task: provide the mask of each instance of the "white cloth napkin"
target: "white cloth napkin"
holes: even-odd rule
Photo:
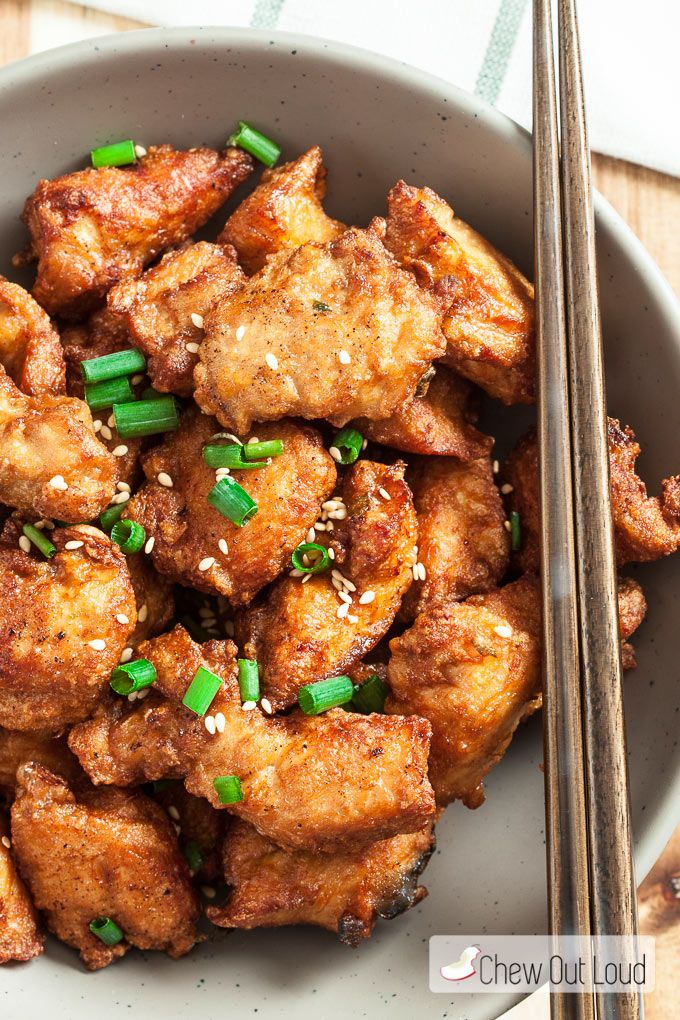
[[[302,32],[368,48],[397,58],[430,71],[483,98],[527,127],[531,121],[531,0],[291,0],[136,0],[79,0],[83,4],[157,25],[235,25]],[[680,176],[680,132],[678,128],[678,106],[680,102],[680,62],[677,51],[680,34],[680,3],[672,0],[580,0],[580,20],[592,147],[597,151]]]

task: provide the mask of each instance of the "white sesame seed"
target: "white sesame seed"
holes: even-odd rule
[[[304,576],[304,572],[296,568],[289,571],[289,576],[295,578],[299,578]]]
[[[202,315],[193,311],[191,314],[191,321],[194,326],[200,329],[204,328],[204,319]]]
[[[510,522],[509,520],[505,520],[504,522],[504,526],[507,531],[510,532],[512,531],[512,527]]]
[[[133,702],[137,700],[137,697],[139,692],[132,691],[127,695],[127,699],[129,702]]]
[[[209,886],[202,886],[201,891],[206,898],[213,899],[216,895],[216,891],[213,887]]]
[[[144,374],[137,374],[132,376],[130,381],[132,385],[137,385],[141,383],[144,379]]]
[[[216,731],[216,727],[215,718],[211,715],[207,715],[204,719],[204,724],[207,731],[212,735],[214,735]]]
[[[499,471],[499,463],[498,459],[493,461],[492,469],[494,474],[497,474]]]
[[[268,352],[265,357],[265,361],[268,367],[274,371],[278,371],[278,361],[274,354]]]
[[[336,509],[338,505],[338,501],[334,499],[330,499],[322,503],[322,510],[332,510]]]
[[[46,519],[41,522],[45,529],[51,530],[55,528],[55,524],[52,520]]]
[[[106,425],[102,425],[100,431],[101,437],[109,442],[112,438],[112,433],[111,428]]]
[[[511,484],[507,483],[502,485],[500,490],[502,494],[509,494],[514,491],[514,487]]]
[[[198,343],[194,342],[188,342],[185,346],[187,351],[193,354],[197,354],[200,348]]]
[[[303,576],[302,580],[302,584],[306,583],[311,579],[312,575],[308,573]]]
[[[371,590],[368,590],[361,595],[359,599],[359,604],[364,605],[369,604],[373,602],[375,598],[375,592]]]
[[[116,494],[112,497],[111,503],[117,505],[125,503],[130,499],[130,493],[126,491],[123,491]]]
[[[225,729],[226,723],[226,718],[222,712],[218,712],[215,716],[215,723],[216,729],[218,733],[223,733]]]
[[[107,426],[112,429],[115,428],[116,423],[114,414],[111,414],[107,420]]]
[[[93,649],[97,651],[101,651],[105,650],[106,646],[106,642],[102,639],[93,639],[88,642],[88,645]]]
[[[95,433],[96,433],[101,429],[102,425],[102,421],[96,418],[93,422],[93,428]]]
[[[41,519],[34,522],[34,527],[39,530],[43,530],[45,527],[46,522],[45,521]]]
[[[350,364],[351,358],[349,354],[346,350],[343,349],[338,352],[338,358],[341,364],[346,365]]]
[[[348,614],[347,619],[349,623],[354,624],[358,623],[359,618],[356,615]]]
[[[31,543],[27,536],[21,535],[18,541],[19,548],[26,553],[30,552],[31,547]]]
[[[145,545],[144,550],[146,554],[150,554],[154,548],[155,542],[155,536],[150,536]]]
[[[147,619],[148,613],[148,607],[146,603],[143,603],[138,611],[138,621],[143,622]]]
[[[338,596],[342,601],[348,605],[352,603],[352,597],[343,590],[338,592]]]
[[[172,477],[167,473],[162,471],[158,473],[157,478],[158,483],[163,486],[168,488],[173,487],[174,483]]]
[[[388,491],[385,488],[381,487],[378,490],[379,494],[384,500],[389,501],[392,499]]]
[[[332,577],[331,580],[333,587],[338,591],[339,591],[343,590],[343,586],[342,581]]]
[[[215,558],[210,556],[204,558],[199,562],[198,567],[199,571],[204,572],[211,568],[215,562]]]
[[[342,459],[341,451],[335,446],[331,446],[329,449],[329,453],[335,461],[340,463]]]
[[[229,550],[227,541],[223,538],[221,538],[218,543],[219,550],[225,555],[228,555]]]
[[[227,467],[222,467],[217,469],[216,469],[215,473],[217,482],[226,477],[230,474],[230,469]]]
[[[120,614],[116,614],[116,619],[119,623],[124,624],[129,624],[129,619],[127,615],[122,613],[118,613]]]
[[[210,606],[206,605],[199,608],[199,617],[202,619],[208,618],[213,619],[215,618],[215,610]]]
[[[251,711],[257,707],[256,701],[250,700],[243,703],[241,707],[243,711]]]
[[[68,485],[62,475],[59,474],[52,477],[49,482],[50,486],[55,489],[59,491],[65,491],[68,489]]]
[[[178,821],[180,820],[180,816],[179,812],[175,806],[172,805],[168,807],[167,812],[168,814],[173,820]]]
[[[125,663],[131,660],[134,653],[133,647],[127,647],[123,649],[120,658],[120,663]]]
[[[348,579],[343,577],[343,584],[346,589],[351,592],[356,592],[356,585]]]
[[[365,451],[368,445],[368,440],[366,439],[364,439],[362,443],[362,448],[361,446],[362,452]]]
[[[179,836],[182,830],[181,831],[181,826],[175,823],[173,823],[173,827],[177,836]]]
[[[314,526],[315,531],[317,531],[322,532],[327,530],[327,525],[321,521],[317,521]]]
[[[147,150],[141,145],[135,143],[134,149],[136,158],[140,159],[147,155]]]
[[[129,446],[122,444],[115,447],[112,451],[112,455],[117,457],[121,457],[125,456],[128,452],[128,447]]]
[[[347,516],[347,510],[345,507],[341,507],[336,510],[330,511],[328,515],[330,519],[337,520],[344,520]]]
[[[508,625],[499,625],[494,628],[494,632],[499,636],[505,638],[511,637],[513,632],[512,628]]]
[[[308,531],[306,537],[306,543],[313,543],[316,537],[314,528],[312,526]]]
[[[118,482],[116,488],[120,491],[130,492],[130,485],[123,481]]]
[[[419,580],[419,576],[418,563],[414,563],[412,567],[412,575],[414,580],[417,581]]]
[[[149,688],[147,688],[137,692],[138,698],[138,700],[143,700],[151,693]]]
[[[349,606],[347,603],[343,602],[338,608],[336,613],[337,617],[341,619],[348,615],[349,610]]]
[[[266,698],[262,698],[260,702],[262,709],[266,714],[271,715],[273,711],[270,701]]]
[[[333,548],[329,547],[327,551],[328,551],[328,555],[331,560],[335,560],[335,552]]]
[[[6,836],[2,836],[2,839],[0,840],[5,848],[9,849],[11,845],[11,843],[10,839]]]
[[[344,576],[339,569],[335,568],[331,570],[331,576],[341,582],[344,580]]]
[[[240,325],[236,330],[236,340],[239,341],[242,339],[245,333],[246,329],[245,325]]]

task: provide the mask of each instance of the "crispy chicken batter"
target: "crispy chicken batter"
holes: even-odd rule
[[[316,854],[300,850],[284,850],[262,836],[251,825],[235,820],[228,830],[223,846],[224,877],[232,892],[225,905],[208,907],[206,913],[213,923],[222,927],[247,929],[296,924],[313,924],[337,933],[340,941],[352,946],[369,937],[378,917],[391,919],[418,903],[427,895],[427,890],[417,882],[435,847],[431,823],[416,832],[392,837],[361,849],[333,854]]]
[[[68,522],[77,522],[94,518],[108,505],[118,480],[116,460],[98,440],[93,431],[91,412],[84,402],[62,396],[45,395],[30,397],[21,393],[0,366],[0,502],[34,515],[40,515]]]
[[[0,842],[0,965],[12,961],[25,961],[42,954],[44,945],[44,938],[39,929],[37,915],[24,884],[18,874],[9,848]],[[9,829],[2,814],[0,814],[0,837],[9,840]]]
[[[0,362],[9,376],[23,393],[32,396],[63,393],[65,389],[65,369],[63,352],[58,333],[45,312],[23,288],[0,276]]]
[[[413,272],[421,285],[435,296],[443,313],[442,327],[448,342],[445,360],[462,374],[505,403],[532,403],[534,399],[534,332],[533,287],[510,261],[454,213],[448,204],[429,188],[417,189],[400,180],[389,193],[385,244],[403,266]]]
[[[68,743],[93,781],[124,784],[186,773],[186,786],[190,793],[206,798],[216,808],[221,808],[213,780],[222,775],[237,775],[242,782],[244,800],[226,807],[280,845],[332,852],[340,848],[361,846],[399,833],[416,831],[434,816],[434,802],[426,774],[430,726],[424,719],[357,715],[338,709],[313,718],[296,711],[285,717],[269,717],[258,709],[242,712],[236,676],[235,649],[230,641],[212,641],[197,646],[181,626],[141,646],[138,653],[152,661],[157,671],[156,687],[170,701],[147,708],[152,696],[138,706],[127,706],[126,714],[100,712],[99,717],[74,727]],[[178,704],[200,665],[219,675],[225,682],[210,706],[211,715],[224,714],[224,730],[211,736],[201,720]],[[162,719],[154,714],[165,708]]]
[[[41,729],[55,731],[66,724],[85,718],[96,704],[136,622],[135,599],[123,553],[103,533],[86,525],[52,530],[50,537],[58,551],[52,559],[0,544],[0,725],[10,729],[29,731]],[[76,549],[65,548],[73,541],[83,543]]]
[[[152,555],[155,568],[174,580],[204,592],[223,594],[235,605],[247,603],[261,587],[273,580],[290,561],[291,554],[317,517],[321,503],[331,492],[337,475],[333,461],[324,448],[316,430],[289,422],[258,426],[258,440],[282,439],[285,451],[264,469],[233,471],[232,476],[258,504],[258,513],[240,529],[206,501],[216,481],[215,471],[204,463],[201,450],[220,425],[195,409],[184,414],[179,430],[143,457],[143,465],[148,481],[126,507],[125,515],[141,523],[155,540]],[[163,486],[157,479],[164,472],[174,481],[172,487]],[[218,543],[227,541],[227,553]]]
[[[445,345],[435,301],[418,287],[412,276],[399,268],[373,231],[351,229],[327,244],[308,243],[291,252],[286,250],[271,256],[262,270],[233,295],[218,301],[205,320],[206,335],[200,349],[200,362],[195,368],[196,400],[206,413],[214,414],[227,428],[244,431],[255,421],[272,420],[291,414],[309,418],[324,417],[339,425],[357,417],[386,418],[409,401],[431,361],[443,353]]]
[[[161,252],[186,240],[213,215],[239,184],[249,176],[253,166],[251,158],[241,150],[229,148],[222,154],[202,147],[180,152],[169,145],[155,146],[133,166],[82,170],[50,180],[41,180],[25,205],[23,217],[32,237],[28,254],[19,257],[19,261],[38,259],[38,273],[33,295],[49,314],[76,320],[93,310],[117,281],[137,277],[145,266]]]
[[[387,419],[376,421],[366,418],[359,418],[353,424],[366,438],[401,451],[418,454],[450,456],[463,461],[474,460],[487,454],[493,444],[492,438],[481,433],[472,425],[477,419],[475,394],[472,386],[451,370],[439,364],[434,375],[426,385],[426,391]]]
[[[155,636],[163,631],[173,617],[175,608],[172,582],[156,571],[148,555],[141,552],[126,558],[136,602],[137,612],[137,621],[135,629],[128,639],[129,645],[135,648],[143,641]]]
[[[402,598],[411,583],[418,529],[410,492],[403,479],[404,465],[400,461],[392,467],[361,459],[346,474],[341,491],[347,510],[346,519],[334,521],[331,544],[335,553],[334,568],[352,583],[351,602],[345,616],[335,585],[342,588],[341,582],[328,573],[313,576],[307,584],[289,576],[278,581],[260,604],[249,609],[237,623],[237,633],[247,656],[259,663],[263,691],[275,710],[296,703],[300,686],[346,672],[376,645],[393,622]],[[361,597],[372,591],[374,598],[362,604]]]
[[[39,762],[54,772],[71,781],[82,775],[78,761],[69,749],[65,735],[56,736],[34,730],[25,732],[7,730],[0,727],[0,786],[13,795],[17,770],[20,765],[28,761]]]
[[[12,839],[18,865],[38,907],[44,912],[48,926],[60,939],[78,950],[85,965],[92,970],[102,968],[125,954],[130,946],[166,951],[174,959],[186,954],[198,939],[196,927],[199,909],[186,864],[164,809],[139,792],[88,788],[75,795],[66,782],[38,763],[28,763],[19,769],[17,796],[12,809]],[[98,917],[111,917],[124,933],[124,940],[112,946],[106,945],[88,930],[91,922]]]
[[[62,341],[66,366],[67,391],[69,395],[84,399],[84,381],[81,369],[81,362],[132,347],[132,341],[127,327],[122,317],[113,313],[109,308],[104,307],[92,314],[86,323],[66,328],[62,334]]]
[[[347,228],[326,215],[321,204],[326,190],[326,170],[321,149],[314,146],[296,160],[265,171],[258,186],[237,208],[227,221],[219,238],[220,242],[234,245],[244,268],[251,274],[262,268],[267,256],[286,248],[294,248],[311,241],[323,243],[338,237]]]
[[[191,795],[180,782],[172,782],[167,789],[154,793],[154,799],[162,805],[179,828],[178,840],[186,857],[189,850],[197,849],[200,854],[201,863],[199,868],[189,873],[199,876],[201,880],[214,880],[222,873],[220,849],[224,832],[230,820],[226,813],[215,810],[205,799]]]
[[[505,513],[500,495],[496,487],[490,459],[486,457],[463,465],[448,458],[432,458],[419,462],[408,476],[418,517],[418,559],[425,569],[425,581],[416,580],[405,597],[401,613],[402,619],[413,620],[416,615],[442,602],[458,601],[470,595],[489,591],[501,581],[508,567],[510,545],[509,536],[504,525]]]
[[[198,359],[196,346],[203,340],[203,328],[194,321],[195,316],[203,317],[219,297],[226,297],[241,286],[245,278],[236,260],[236,254],[231,247],[201,242],[166,254],[158,265],[150,269],[138,280],[126,280],[115,286],[108,294],[108,307],[125,320],[135,342],[149,358],[148,371],[154,386],[159,392],[172,392],[185,396],[193,394],[193,371]]]

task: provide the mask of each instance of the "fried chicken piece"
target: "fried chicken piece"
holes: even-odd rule
[[[608,418],[608,432],[612,511],[618,564],[656,560],[675,551],[680,545],[680,475],[670,477],[661,483],[662,497],[648,497],[645,484],[635,472],[635,462],[640,452],[634,433],[629,427],[622,427],[617,419]],[[519,513],[521,524],[521,548],[516,555],[522,569],[537,569],[540,561],[540,512],[538,486],[538,448],[536,432],[532,429],[517,444],[504,465],[504,476],[514,489],[508,497],[509,508]]]
[[[76,321],[94,309],[117,281],[136,277],[158,254],[186,240],[216,212],[238,185],[252,173],[253,161],[243,150],[229,148],[222,154],[208,148],[196,148],[185,151],[174,150],[170,145],[155,146],[133,166],[82,170],[50,180],[42,180],[25,204],[23,217],[31,236],[29,251],[15,261],[38,260],[37,280],[32,294],[49,314]]]
[[[437,299],[443,315],[442,327],[448,342],[445,361],[463,375],[506,404],[532,403],[534,399],[535,351],[533,288],[511,261],[462,220],[455,216],[449,205],[429,188],[417,189],[400,180],[389,193],[385,244],[403,266],[413,272],[421,285]]]
[[[155,540],[152,557],[155,568],[167,577],[203,592],[224,594],[235,606],[249,602],[258,590],[275,578],[290,562],[290,556],[318,515],[320,504],[331,492],[336,478],[335,463],[323,447],[320,435],[313,429],[285,421],[257,427],[259,440],[282,439],[285,451],[264,469],[234,471],[231,477],[245,489],[258,505],[258,513],[240,529],[210,504],[206,498],[216,482],[216,473],[203,461],[202,448],[219,429],[218,423],[195,410],[184,413],[179,429],[142,458],[147,481],[127,506],[124,515],[141,523]],[[157,478],[164,472],[173,480],[172,488],[160,484]],[[222,540],[227,542],[227,552],[219,545]],[[209,558],[215,561],[202,570]]]
[[[495,481],[489,456],[463,465],[449,458],[432,458],[419,462],[408,476],[418,517],[418,559],[425,569],[425,581],[416,580],[405,596],[400,615],[404,620],[412,620],[420,613],[440,603],[457,601],[495,588],[507,572],[510,548],[509,536],[504,526],[505,512]]]
[[[354,946],[370,936],[378,917],[392,919],[417,904],[427,895],[427,890],[417,882],[434,849],[434,837],[431,823],[416,832],[392,837],[361,849],[333,854],[316,854],[300,850],[284,850],[262,836],[251,826],[236,820],[228,830],[222,849],[225,880],[231,888],[231,895],[224,905],[207,907],[208,919],[220,927],[245,929],[296,924],[313,924],[336,933],[342,943]]]
[[[0,362],[7,373],[21,391],[30,396],[45,394],[60,394],[65,392],[65,369],[63,352],[59,336],[49,317],[28,292],[0,275]]]
[[[331,852],[344,847],[357,847],[401,833],[419,830],[434,816],[434,802],[426,774],[430,726],[424,719],[352,714],[339,709],[315,717],[296,712],[284,717],[270,717],[259,709],[243,712],[236,675],[235,647],[230,641],[210,641],[198,646],[179,624],[173,631],[141,646],[138,653],[152,662],[157,670],[156,689],[169,700],[158,702],[154,693],[140,705],[121,707],[72,728],[68,743],[93,781],[123,785],[185,774],[187,791],[246,820],[279,845]],[[211,736],[201,719],[179,704],[200,665],[224,680],[209,709],[213,718],[224,715],[224,728]],[[215,777],[234,774],[240,778],[244,797],[240,803],[221,805],[214,786]]]
[[[66,724],[85,718],[99,699],[136,623],[135,599],[124,556],[105,534],[87,525],[52,530],[50,537],[58,552],[50,559],[0,544],[0,725],[10,729],[26,731],[45,730],[55,731]],[[82,543],[77,549],[67,548],[72,542]]]
[[[198,875],[202,881],[212,881],[222,874],[220,850],[224,832],[230,820],[226,813],[215,810],[205,799],[193,796],[178,782],[173,782],[166,788],[153,794],[154,799],[163,806],[175,824],[180,845],[191,868],[197,852],[200,857],[200,867],[189,872],[193,875]]]
[[[366,418],[359,418],[353,424],[367,439],[408,453],[454,457],[462,461],[472,461],[487,454],[493,445],[493,439],[478,431],[473,424],[477,419],[475,394],[472,386],[452,371],[439,364],[435,373],[434,365],[423,377],[425,391],[421,397],[417,391],[415,399],[387,419],[376,421]]]
[[[62,334],[62,341],[66,366],[67,391],[69,395],[85,399],[84,381],[81,368],[81,362],[124,350],[133,346],[129,331],[122,317],[113,313],[109,308],[104,307],[92,314],[86,323],[66,328]]]
[[[134,555],[127,556],[126,560],[135,597],[137,612],[137,622],[134,630],[128,640],[131,647],[135,648],[142,642],[162,632],[173,617],[175,608],[173,586],[172,582],[156,571],[148,555],[141,552]]]
[[[204,317],[219,297],[226,297],[241,286],[245,278],[232,247],[200,242],[165,255],[158,265],[148,270],[140,279],[122,281],[110,291],[107,299],[109,308],[124,319],[135,342],[148,357],[148,371],[155,389],[188,397],[194,392],[193,371],[198,360],[197,347],[203,339],[203,328],[194,322],[194,316]]]
[[[7,730],[0,727],[0,786],[13,795],[17,770],[20,765],[28,761],[39,762],[54,772],[71,781],[82,775],[78,761],[69,749],[65,735],[56,736],[34,730],[24,732]]]
[[[17,872],[10,849],[4,842],[0,842],[0,965],[12,961],[25,961],[42,954],[44,946],[44,937],[39,928],[37,915],[25,886]],[[9,843],[9,829],[2,814],[0,814],[0,837]]]
[[[435,301],[418,287],[411,274],[400,269],[373,231],[351,229],[327,244],[311,243],[270,256],[262,270],[233,295],[218,301],[205,320],[205,335],[194,375],[196,383],[195,399],[206,413],[214,414],[223,425],[238,432],[247,430],[253,421],[274,420],[290,414],[308,418],[326,418],[339,426],[357,417],[386,418],[409,401],[431,361],[443,353],[445,345]]]
[[[57,937],[79,951],[87,968],[96,971],[124,955],[130,946],[165,951],[174,959],[186,954],[198,939],[196,930],[199,908],[186,865],[165,810],[137,791],[86,788],[76,796],[67,783],[38,763],[27,763],[18,772],[17,796],[12,808],[12,842],[19,868],[31,891],[35,903],[44,913],[49,928]],[[111,947],[90,932],[89,924],[98,917],[109,917],[123,930],[124,939]]]
[[[411,583],[417,537],[417,523],[410,492],[404,480],[404,463],[388,466],[361,459],[344,476],[340,514],[346,506],[346,519],[333,521],[331,545],[335,554],[335,576],[329,572],[313,576],[304,585],[299,578],[286,577],[278,581],[261,603],[249,609],[237,623],[237,633],[248,657],[259,662],[262,689],[275,711],[296,703],[301,685],[343,674],[364,657],[387,632]],[[343,611],[337,588],[342,588],[342,575],[351,581],[348,609]]]
[[[26,512],[70,522],[78,522],[96,517],[108,504],[118,481],[116,460],[94,435],[90,410],[84,402],[62,396],[45,395],[30,397],[22,394],[0,366],[0,502]]]
[[[541,706],[540,650],[541,616],[539,583],[536,576],[527,574],[505,587],[458,602],[437,605],[418,616],[412,628],[390,642],[392,656],[388,664],[388,683],[392,691],[384,710],[401,714],[414,712],[430,720],[433,729],[429,773],[439,806],[461,798],[468,807],[477,807],[484,801],[483,778],[504,754],[519,723]],[[620,600],[621,638],[628,638],[644,615],[644,598],[638,584],[629,580],[622,584]]]
[[[218,240],[233,245],[243,266],[250,275],[262,268],[267,257],[284,249],[295,248],[309,241],[322,243],[333,240],[346,229],[344,225],[328,217],[321,206],[326,190],[326,170],[321,149],[314,145],[294,161],[264,171],[257,187],[237,208],[227,221]]]

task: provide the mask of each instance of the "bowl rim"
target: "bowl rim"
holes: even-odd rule
[[[502,140],[531,152],[531,132],[478,97],[436,75],[397,59],[360,47],[308,34],[265,29],[207,25],[194,26],[150,27],[92,37],[43,51],[17,60],[0,68],[0,103],[13,90],[55,73],[98,61],[117,52],[133,53],[142,58],[163,51],[185,49],[203,41],[226,49],[261,50],[265,47],[294,50],[302,56],[313,57],[380,76],[419,91],[443,97],[471,117],[481,121]],[[680,360],[680,301],[654,260],[630,227],[599,192],[594,192],[596,231],[607,235],[623,257],[643,277],[658,314],[669,333],[674,336]],[[680,819],[680,770],[679,766],[653,813],[646,815],[645,832],[634,840],[637,881],[641,881],[656,861]]]

